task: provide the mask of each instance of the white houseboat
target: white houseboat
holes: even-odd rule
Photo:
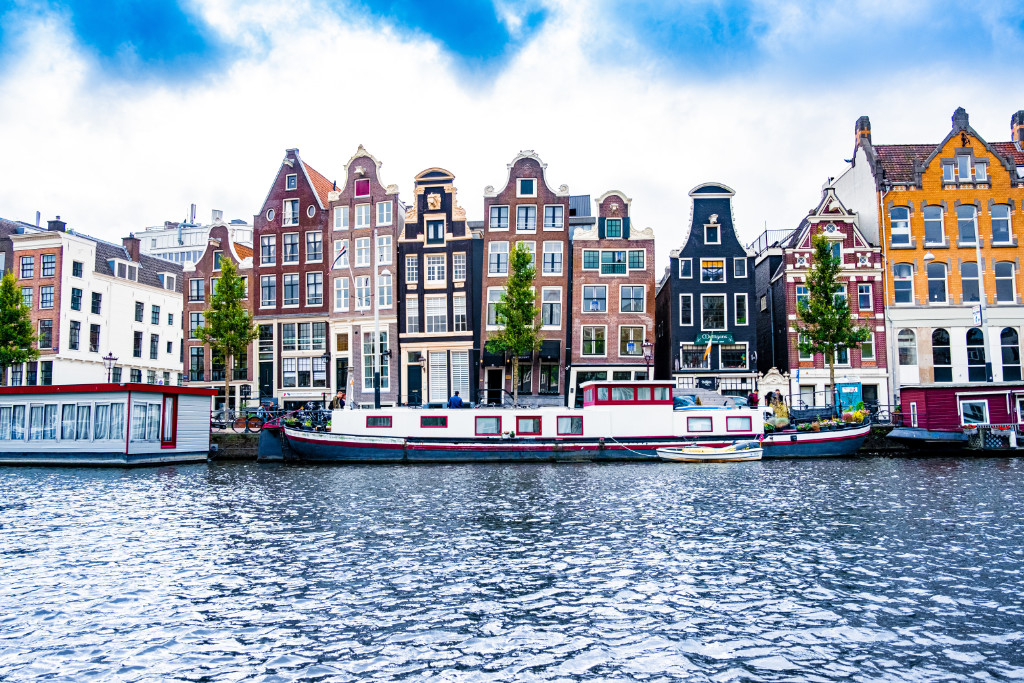
[[[216,392],[208,389],[129,383],[0,387],[0,464],[15,465],[130,466],[205,461],[210,449],[210,397]]]
[[[594,381],[580,385],[584,396],[582,409],[552,406],[513,409],[487,408],[448,410],[405,408],[332,411],[329,431],[314,431],[300,424],[262,431],[260,444],[260,459],[296,459],[304,461],[383,463],[392,462],[505,462],[607,460],[658,460],[657,449],[692,445],[725,446],[737,441],[761,439],[765,447],[764,457],[789,457],[842,455],[856,452],[867,433],[867,427],[819,435],[810,431],[764,435],[764,410],[757,408],[697,406],[680,409],[673,404],[673,383],[656,381],[610,382]]]

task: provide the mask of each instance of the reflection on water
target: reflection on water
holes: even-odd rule
[[[517,465],[313,468],[238,464],[135,470],[0,469],[0,680],[357,680],[715,680],[959,679],[1024,677],[1024,514],[1024,464],[1016,459],[774,461],[733,465]]]

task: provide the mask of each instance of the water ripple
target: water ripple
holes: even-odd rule
[[[966,458],[747,463],[736,466],[620,465],[356,467],[320,468],[247,465],[212,465],[126,471],[16,469],[0,472],[0,680],[207,681],[429,680],[450,681],[692,680],[705,681],[955,680],[1024,678],[1024,514],[1024,465],[1018,460]]]

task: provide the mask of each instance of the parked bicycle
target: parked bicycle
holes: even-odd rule
[[[225,430],[230,429],[237,433],[250,432],[259,432],[266,420],[256,412],[247,410],[241,411],[229,408],[222,408],[211,413],[211,428]]]

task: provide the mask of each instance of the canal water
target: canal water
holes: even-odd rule
[[[1024,459],[855,459],[704,465],[628,464],[330,467],[222,464],[129,470],[0,469],[0,680],[205,681],[377,680],[504,681],[952,680],[1024,678]]]

